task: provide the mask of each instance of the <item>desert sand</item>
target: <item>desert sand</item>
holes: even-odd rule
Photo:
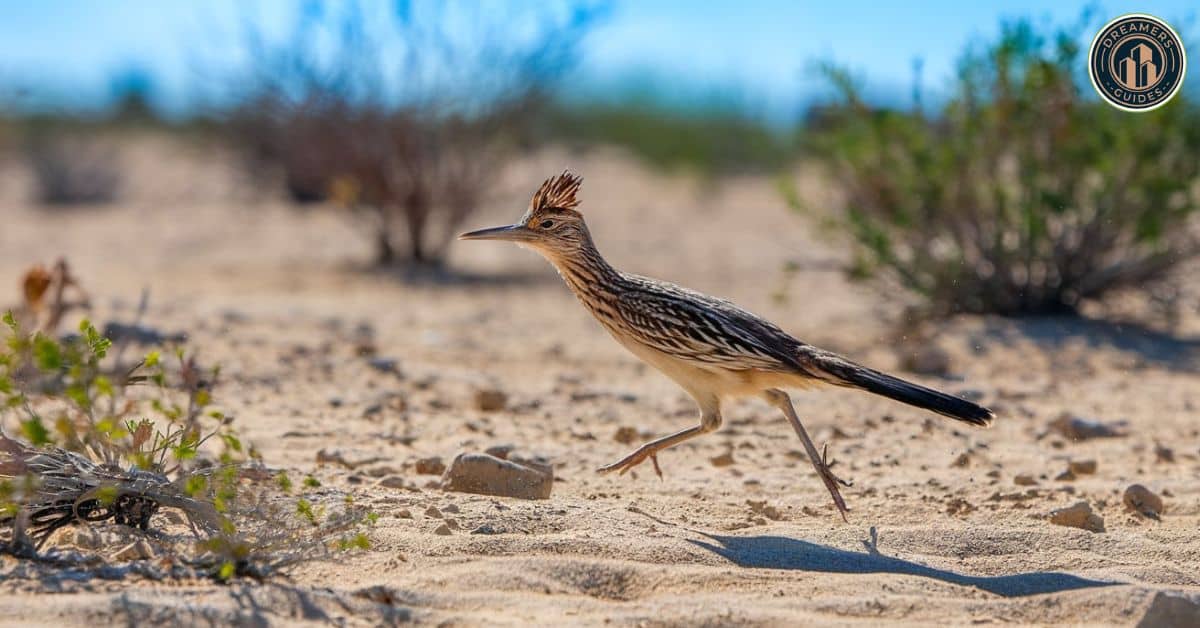
[[[233,164],[161,141],[143,141],[128,153],[132,178],[120,205],[53,212],[32,206],[17,168],[6,167],[0,194],[0,302],[16,301],[23,269],[65,255],[94,299],[93,321],[124,320],[147,287],[152,302],[144,322],[162,331],[185,331],[205,362],[221,363],[226,380],[216,396],[269,467],[320,479],[313,496],[348,493],[380,515],[368,549],[302,565],[267,583],[157,582],[83,572],[60,573],[8,557],[0,558],[0,623],[15,625],[198,623],[259,625],[421,623],[448,625],[945,625],[998,624],[1135,625],[1160,595],[1200,599],[1200,441],[1198,434],[1200,315],[1193,304],[1169,334],[1138,324],[1072,320],[963,317],[933,326],[922,343],[945,352],[942,377],[903,370],[915,347],[895,341],[908,298],[849,281],[837,268],[848,259],[843,244],[787,209],[771,177],[745,177],[714,186],[680,175],[657,174],[616,153],[548,150],[508,165],[487,205],[464,229],[512,222],[542,179],[569,166],[585,177],[582,207],[599,246],[615,266],[724,297],[775,321],[801,339],[940,389],[971,396],[998,411],[994,428],[979,430],[863,393],[830,389],[794,393],[798,413],[848,481],[849,523],[841,521],[785,419],[763,402],[745,401],[726,407],[724,428],[661,455],[663,480],[646,467],[622,477],[594,473],[644,440],[692,425],[695,406],[681,390],[613,343],[537,255],[503,243],[455,242],[450,261],[458,280],[415,279],[366,269],[370,254],[365,235],[333,211],[298,211],[239,180]],[[446,492],[414,468],[417,460],[504,445],[553,461],[556,479],[551,499],[535,501]],[[1125,436],[1072,441],[1049,427],[1064,414],[1123,426]],[[1051,524],[1049,512],[1083,500],[1104,519],[1103,533]],[[1166,500],[1161,522],[1125,509],[1121,494],[1132,483],[1143,483]],[[795,172],[805,198],[825,203],[834,195],[815,174]],[[503,391],[504,409],[481,411],[474,401],[479,390]],[[1071,461],[1096,460],[1095,473],[1059,480]],[[372,368],[361,343],[397,365],[396,374]],[[322,450],[345,461],[317,463]]]

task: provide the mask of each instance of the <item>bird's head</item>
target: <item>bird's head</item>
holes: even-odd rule
[[[459,240],[502,240],[509,241],[531,248],[548,257],[571,255],[590,243],[590,236],[581,213],[575,209],[579,203],[577,196],[582,179],[566,170],[561,174],[547,179],[533,196],[527,211],[515,224],[468,232],[460,235]]]

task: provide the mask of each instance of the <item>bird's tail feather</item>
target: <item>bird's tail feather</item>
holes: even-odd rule
[[[828,381],[836,385],[857,388],[977,426],[988,427],[995,416],[992,411],[975,403],[944,393],[865,367],[835,358],[816,362]]]

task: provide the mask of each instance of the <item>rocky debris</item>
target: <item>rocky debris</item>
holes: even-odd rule
[[[1141,484],[1133,484],[1126,489],[1123,498],[1123,503],[1130,509],[1154,520],[1159,520],[1164,508],[1164,504],[1162,498]]]
[[[1156,441],[1154,451],[1157,463],[1175,463],[1175,454],[1173,449],[1164,446]]]
[[[953,515],[966,515],[978,509],[975,505],[962,497],[952,497],[946,501],[946,514]]]
[[[735,462],[732,451],[729,451],[714,457],[710,458],[710,463],[715,467],[721,468],[733,465]]]
[[[474,404],[477,410],[488,412],[499,411],[504,409],[507,405],[508,399],[507,394],[498,389],[480,389],[475,392],[474,399]]]
[[[1055,477],[1055,481],[1073,481],[1077,479],[1076,474],[1069,468]]]
[[[400,376],[399,363],[397,359],[384,357],[373,357],[367,361],[368,366],[378,372],[393,375]]]
[[[623,426],[618,428],[613,437],[616,442],[627,445],[632,445],[637,441],[639,434],[636,428],[628,426]]]
[[[1137,624],[1137,628],[1177,628],[1192,627],[1200,625],[1200,601],[1179,594],[1160,591],[1156,593],[1143,617]]]
[[[377,485],[386,488],[392,488],[401,489],[408,488],[408,480],[402,475],[393,474],[382,477],[377,483]]]
[[[541,456],[524,456],[519,454],[515,445],[509,444],[497,445],[485,449],[485,453],[500,459],[512,461],[520,465],[540,471],[553,477],[553,465],[545,458]]]
[[[442,512],[435,506],[431,505],[423,513],[425,517],[432,518],[442,518]]]
[[[111,340],[115,343],[121,343],[126,342],[143,346],[161,346],[165,344],[180,344],[187,341],[188,335],[183,332],[162,332],[151,327],[137,324],[125,324],[117,322],[110,322],[105,325],[103,336]]]
[[[538,468],[519,463],[516,459],[504,459],[484,453],[462,453],[455,458],[443,477],[441,486],[443,490],[529,499],[549,499],[553,483],[553,467],[547,463]]]
[[[1124,429],[1127,423],[1123,421],[1114,423],[1107,423],[1064,413],[1048,425],[1049,431],[1057,433],[1073,441],[1080,441],[1098,438],[1122,437],[1127,435]]]
[[[483,535],[489,535],[500,534],[501,530],[498,529],[490,523],[484,523],[470,531],[470,534]]]
[[[1093,474],[1096,472],[1098,465],[1095,459],[1077,460],[1073,460],[1068,463],[1068,470],[1075,475],[1088,475]]]
[[[399,510],[395,514],[396,518],[407,519],[413,519],[413,514],[408,508],[404,508]]]
[[[1094,532],[1105,532],[1104,519],[1092,510],[1091,506],[1086,501],[1080,501],[1070,506],[1052,511],[1050,515],[1049,520],[1052,524],[1079,528]]]
[[[446,466],[443,460],[439,455],[417,459],[414,466],[416,474],[423,475],[440,475],[445,472]]]
[[[970,466],[971,462],[970,452],[964,452],[957,456],[950,466],[962,468]]]
[[[143,539],[139,539],[115,552],[112,557],[115,561],[122,562],[127,562],[135,560],[143,560],[150,559],[155,557],[155,553],[152,547]]]
[[[452,531],[450,527],[444,521],[435,529],[434,533],[438,535],[451,535]]]
[[[1014,484],[1021,486],[1032,486],[1037,484],[1036,478],[1029,474],[1020,474],[1014,477]]]
[[[354,469],[358,467],[368,465],[387,460],[383,457],[366,454],[355,456],[341,450],[334,450],[320,449],[316,455],[316,462],[319,464],[336,464],[344,467],[348,469]]]
[[[783,515],[775,506],[767,504],[766,500],[746,500],[746,503],[750,508],[752,512],[772,520],[777,521],[783,519]]]

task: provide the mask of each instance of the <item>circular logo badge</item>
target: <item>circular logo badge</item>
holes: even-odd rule
[[[1127,14],[1119,17],[1106,24],[1095,37],[1090,47],[1088,62],[1089,77],[1098,93],[1113,106],[1128,111],[1149,111],[1165,104],[1177,93],[1183,84],[1186,70],[1186,59],[1182,41],[1176,32],[1162,20],[1147,14]]]

